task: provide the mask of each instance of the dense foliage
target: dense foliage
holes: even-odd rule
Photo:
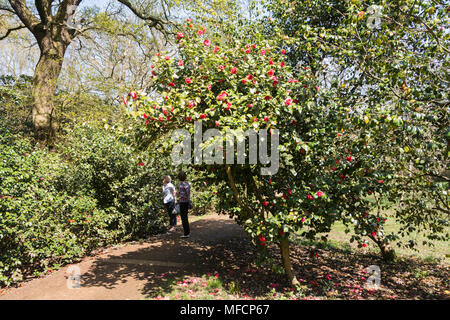
[[[157,165],[143,162],[145,155],[141,154],[139,158],[128,145],[110,130],[89,126],[85,126],[68,133],[66,140],[59,153],[52,153],[34,148],[28,139],[8,133],[3,126],[0,139],[0,284],[8,285],[15,281],[21,280],[23,276],[41,272],[74,261],[100,246],[143,237],[160,232],[165,229],[167,217],[160,204],[160,178]]]

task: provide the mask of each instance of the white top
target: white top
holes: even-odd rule
[[[173,195],[175,193],[175,188],[173,184],[172,183],[168,183],[164,186],[163,187],[163,191],[164,203],[168,203],[175,200],[174,199]],[[173,194],[170,190],[171,188],[173,192]]]

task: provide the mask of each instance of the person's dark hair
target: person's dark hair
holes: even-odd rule
[[[186,178],[186,173],[183,171],[179,171],[177,178],[178,176],[178,180],[183,181],[185,181],[187,177]]]

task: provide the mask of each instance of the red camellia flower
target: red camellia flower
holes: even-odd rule
[[[215,47],[213,52],[216,53],[219,51],[219,47],[217,46]]]
[[[229,102],[226,103],[227,106],[225,108],[228,110],[230,110],[231,106],[231,103]]]
[[[385,182],[382,180],[377,181],[381,184],[383,184]]]
[[[273,65],[274,64],[272,59],[269,60],[269,65]]]
[[[255,122],[259,121],[258,120],[256,117],[252,120]]]
[[[264,122],[268,122],[268,117],[266,115],[264,118]]]
[[[301,221],[302,223],[307,219],[305,217],[302,217]]]
[[[376,233],[375,231],[370,234],[374,237],[377,235],[377,231]]]
[[[270,100],[273,98],[270,96],[265,96],[264,99],[266,100]]]
[[[169,86],[174,87],[175,85],[175,83],[171,82],[170,81]]]
[[[148,119],[148,115],[147,115],[144,113],[143,115],[144,119]]]
[[[351,156],[347,156],[349,157],[346,157],[346,160],[351,162],[353,160]]]
[[[188,85],[189,84],[192,82],[190,78],[186,78],[185,81]]]
[[[247,49],[246,49],[245,53],[247,53],[247,54],[251,53],[251,49],[249,48]]]
[[[224,69],[225,69],[223,65],[219,65],[219,69],[222,71],[224,71]]]
[[[367,245],[368,244],[364,243],[363,242],[362,247],[366,247]]]
[[[290,188],[288,191],[289,196],[290,195],[292,195],[292,190]]]
[[[316,193],[318,197],[321,197],[323,194],[323,192],[321,191],[319,191]]]
[[[274,73],[274,70],[272,69],[270,69],[268,73],[268,76],[272,77]]]
[[[286,50],[284,48],[281,53],[284,54],[286,54]]]
[[[292,99],[288,98],[285,100],[285,105],[288,106],[292,104]]]
[[[231,69],[231,73],[233,74],[236,74],[237,70],[236,67],[234,67]]]
[[[206,46],[210,46],[211,43],[210,40],[205,40],[203,44]]]
[[[205,119],[206,118],[206,114],[201,114],[200,117],[200,119]]]
[[[308,194],[307,197],[308,200],[313,200],[313,197],[312,196]]]
[[[188,105],[189,108],[193,108],[194,104],[194,101],[190,101]]]
[[[177,35],[177,39],[183,38],[184,36],[185,35],[181,32],[178,32]]]
[[[211,90],[212,86],[210,83],[207,87],[208,90]]]
[[[268,206],[270,204],[266,201],[264,201],[263,205],[266,206]]]
[[[138,164],[138,166],[144,166],[145,164],[141,162],[141,163]]]
[[[183,66],[184,64],[183,60],[181,60],[178,62],[178,66]]]
[[[192,119],[191,115],[190,117],[186,117],[186,119],[189,123]]]
[[[170,60],[170,57],[169,56],[165,56],[164,59],[166,60]]]
[[[283,63],[282,61],[280,64],[281,67],[284,67],[285,65],[284,61]]]
[[[218,128],[220,124],[219,121],[215,121],[216,128],[217,126]]]
[[[217,100],[221,101],[222,100],[226,97],[228,96],[226,92],[223,92],[217,96]]]
[[[246,84],[247,81],[244,79],[240,81],[244,84]]]
[[[198,32],[198,35],[202,36],[200,35],[203,35],[204,32],[202,31],[204,30],[198,30],[197,34]]]
[[[265,50],[261,50],[261,55],[265,55],[266,51]]]
[[[247,104],[249,105],[246,107],[251,108],[254,106],[252,104]]]
[[[130,94],[133,100],[136,100],[137,98],[137,93],[135,92],[131,92]]]
[[[253,76],[252,75],[248,75],[247,78],[248,80],[252,80],[253,78]]]

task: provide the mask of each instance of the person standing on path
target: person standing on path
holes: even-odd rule
[[[166,175],[163,179],[163,201],[167,211],[169,215],[170,225],[171,229],[170,227],[169,231],[174,231],[177,221],[177,215],[173,213],[176,203],[176,191],[174,186],[171,182],[171,177]]]
[[[191,205],[190,198],[190,184],[186,180],[186,173],[181,170],[178,174],[178,179],[180,183],[177,194],[178,196],[178,202],[180,206],[180,214],[184,231],[182,238],[189,238],[190,234],[190,230],[188,218],[188,211]]]

